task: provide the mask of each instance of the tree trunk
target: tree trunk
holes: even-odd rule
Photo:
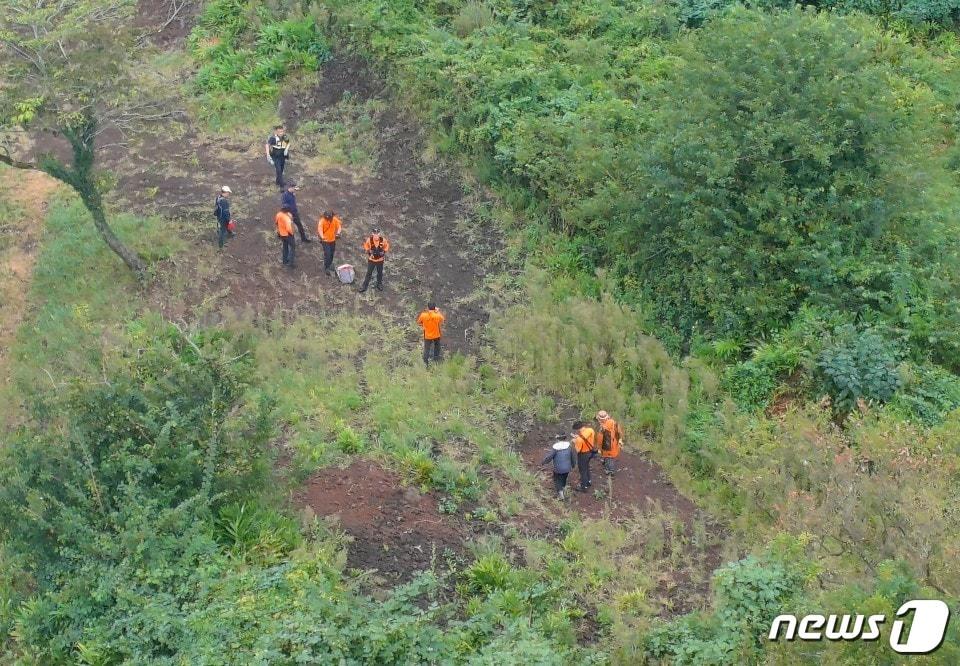
[[[142,282],[146,276],[146,266],[136,252],[124,244],[115,234],[107,222],[101,195],[94,180],[93,171],[96,122],[92,116],[87,116],[78,127],[62,128],[63,133],[73,147],[73,161],[72,168],[68,168],[51,155],[45,155],[40,159],[39,168],[53,177],[71,186],[79,195],[85,206],[91,214],[97,231],[111,250],[116,253]]]
[[[139,280],[144,280],[146,275],[146,267],[137,252],[125,245],[115,234],[107,222],[99,193],[97,193],[92,201],[89,197],[81,195],[84,204],[93,217],[94,225],[105,242],[124,262],[129,268],[135,272]]]

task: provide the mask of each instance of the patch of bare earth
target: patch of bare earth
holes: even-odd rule
[[[9,351],[14,337],[26,311],[29,288],[48,203],[59,184],[42,172],[7,169],[2,173],[10,179],[0,184],[0,195],[15,206],[21,214],[0,222],[0,302],[0,376],[4,382],[10,381],[7,367]]]
[[[669,615],[686,612],[701,605],[708,596],[710,574],[722,561],[721,552],[722,528],[671,483],[660,466],[627,444],[618,459],[619,471],[612,477],[605,474],[598,456],[591,461],[592,492],[578,492],[579,474],[575,469],[568,477],[567,498],[563,503],[553,499],[552,463],[540,470],[540,463],[549,452],[557,434],[569,432],[573,421],[579,418],[577,411],[569,408],[562,411],[560,423],[533,422],[520,441],[518,453],[530,470],[541,476],[540,487],[547,513],[554,514],[554,523],[571,514],[585,518],[606,519],[616,523],[639,521],[651,516],[662,516],[666,541],[665,548],[672,548],[671,541],[682,549],[682,566],[674,568],[660,580],[656,592],[662,603],[662,614]]]
[[[455,168],[422,162],[423,140],[418,127],[388,107],[374,118],[378,146],[373,174],[360,174],[343,164],[312,170],[321,161],[298,153],[298,124],[318,117],[347,95],[357,103],[385,97],[384,87],[358,59],[336,58],[325,65],[315,88],[281,100],[282,113],[294,141],[285,176],[300,186],[297,198],[302,221],[309,235],[316,238],[319,214],[327,208],[339,213],[345,229],[336,247],[335,264],[353,263],[361,281],[367,266],[361,245],[374,227],[381,228],[392,246],[384,269],[384,290],[358,294],[358,285],[343,285],[334,277],[324,275],[320,242],[298,243],[296,269],[283,268],[273,219],[280,206],[280,193],[262,149],[267,133],[226,138],[199,135],[189,124],[131,138],[126,151],[116,151],[109,166],[119,177],[118,198],[140,210],[155,211],[171,219],[170,233],[184,234],[197,249],[188,257],[175,257],[159,268],[163,276],[151,296],[155,306],[171,318],[244,309],[260,316],[312,315],[322,319],[326,312],[375,313],[411,329],[411,344],[416,344],[415,316],[431,298],[447,315],[445,333],[448,349],[466,351],[488,318],[477,295],[485,273],[498,265],[500,241],[495,234],[470,232],[473,202],[463,191]],[[238,225],[237,236],[218,252],[213,207],[216,191],[224,184],[232,188],[232,210]]]
[[[471,526],[457,518],[441,513],[438,508],[438,498],[434,493],[422,494],[416,488],[404,485],[398,475],[369,460],[359,460],[345,469],[327,468],[317,472],[292,494],[292,502],[296,507],[309,508],[315,515],[332,518],[351,538],[347,560],[348,567],[363,570],[375,570],[377,582],[387,587],[408,580],[417,572],[431,569],[434,565],[462,555],[465,541],[474,536]]]

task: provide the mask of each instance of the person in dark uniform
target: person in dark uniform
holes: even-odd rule
[[[275,126],[273,134],[268,139],[265,145],[265,149],[268,162],[275,167],[276,175],[276,185],[281,188],[285,186],[283,172],[284,174],[285,163],[288,157],[290,142],[282,125]]]
[[[218,244],[219,248],[223,248],[226,238],[235,236],[234,232],[229,229],[229,225],[232,220],[229,198],[231,194],[231,189],[227,186],[222,186],[215,202],[215,215],[218,222]]]
[[[281,206],[288,208],[293,219],[293,222],[299,231],[300,237],[304,243],[309,243],[313,241],[307,235],[302,224],[297,206],[297,202],[295,192],[298,189],[295,182],[287,182],[286,189],[281,196]]]

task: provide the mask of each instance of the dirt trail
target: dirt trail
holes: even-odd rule
[[[10,346],[26,310],[31,277],[49,200],[59,186],[57,182],[42,172],[7,169],[4,173],[11,176],[10,181],[0,184],[0,196],[13,203],[21,214],[0,221],[0,377],[4,383],[9,381],[7,365]]]

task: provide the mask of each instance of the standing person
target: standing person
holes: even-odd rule
[[[281,195],[281,205],[289,208],[294,224],[299,231],[301,239],[305,243],[309,243],[313,241],[306,234],[300,219],[295,192],[299,189],[293,181],[286,184],[286,189]]]
[[[323,248],[324,262],[323,266],[325,274],[328,276],[332,275],[331,269],[334,259],[336,241],[339,237],[342,231],[342,224],[340,218],[332,211],[326,210],[318,221],[318,234]]]
[[[598,435],[600,440],[600,452],[602,464],[607,475],[614,476],[617,471],[617,460],[620,454],[623,442],[623,434],[619,424],[604,410],[600,410],[595,417],[599,425]]]
[[[294,268],[295,252],[295,242],[294,227],[291,213],[288,207],[284,206],[275,216],[278,237],[282,240],[282,264]]]
[[[592,484],[590,474],[590,462],[596,453],[595,448],[596,432],[583,421],[578,421],[573,424],[573,430],[571,434],[571,438],[577,457],[577,463],[579,479],[579,492],[586,492]]]
[[[429,302],[426,310],[420,313],[417,319],[417,322],[423,330],[424,339],[423,354],[423,358],[425,365],[429,366],[431,358],[434,362],[438,362],[442,360],[441,342],[441,326],[445,318],[439,311],[434,302]]]
[[[377,274],[376,289],[382,291],[382,286],[383,268],[386,255],[390,248],[389,243],[386,238],[382,235],[379,228],[375,228],[364,243],[363,247],[367,254],[368,260],[367,270],[362,288],[358,291],[363,294],[367,289],[374,270]]]
[[[554,489],[559,500],[565,500],[564,492],[567,484],[568,475],[575,466],[574,453],[569,441],[565,440],[563,435],[556,435],[556,440],[552,446],[552,451],[541,461],[541,466],[545,465],[552,460],[553,462],[553,477]]]
[[[269,163],[275,167],[276,177],[276,185],[282,189],[284,186],[284,178],[283,174],[286,162],[289,152],[290,142],[285,132],[283,125],[277,125],[265,145],[266,156]]]
[[[229,186],[223,185],[219,193],[216,198],[214,212],[218,222],[218,246],[222,249],[228,236],[232,237],[236,234],[228,228],[232,220],[229,198],[232,192]]]

